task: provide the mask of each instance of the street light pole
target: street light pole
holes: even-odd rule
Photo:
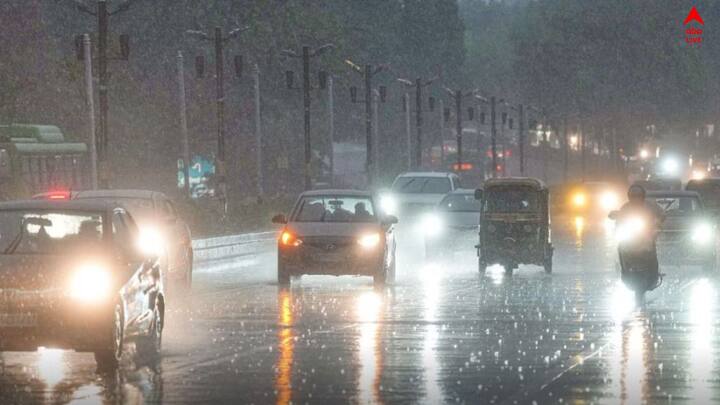
[[[85,75],[86,99],[88,110],[88,123],[90,146],[91,185],[92,190],[96,190],[98,187],[97,158],[97,140],[96,131],[93,83],[91,45],[90,36],[84,33],[83,38]]]
[[[523,104],[519,104],[518,110],[519,120],[519,144],[520,172],[521,176],[525,176],[525,146],[526,142],[525,125],[525,115],[524,108]]]
[[[180,112],[180,121],[182,140],[183,177],[184,179],[184,196],[191,199],[190,186],[189,170],[190,168],[190,157],[188,133],[185,84],[184,69],[184,60],[182,52],[180,50],[177,57],[178,71],[178,92]]]
[[[497,177],[497,142],[496,119],[496,99],[493,95],[490,100],[491,108],[491,141],[492,163],[492,176],[493,178]]]
[[[108,188],[108,183],[107,151],[108,143],[108,100],[107,67],[107,48],[108,26],[108,19],[107,2],[104,0],[99,0],[97,4],[98,38],[98,90],[99,114],[99,140],[98,157],[100,173],[99,181],[102,188]]]
[[[415,82],[416,90],[416,142],[415,159],[416,167],[418,168],[422,167],[422,132],[423,118],[422,111],[423,113],[422,104],[422,82],[421,78],[417,78]]]

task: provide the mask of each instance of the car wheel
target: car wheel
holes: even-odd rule
[[[479,273],[484,274],[485,274],[486,271],[488,266],[486,262],[484,260],[480,259],[478,261],[478,269]]]
[[[193,268],[194,267],[193,256],[193,250],[189,247],[187,255],[187,259],[188,263],[187,268],[186,285],[185,286],[187,291],[190,292],[192,291]]]
[[[99,369],[111,369],[117,367],[122,355],[124,339],[124,314],[122,304],[117,303],[113,312],[113,320],[109,329],[107,339],[103,346],[94,352],[94,356]]]
[[[278,259],[277,270],[277,274],[278,284],[282,286],[289,286],[290,284],[290,275],[287,271],[285,265],[281,259]]]
[[[387,277],[386,281],[390,283],[394,283],[396,278],[396,258],[393,254],[392,260],[391,258],[391,263],[388,267],[387,273]]]
[[[384,260],[378,267],[376,274],[373,277],[374,287],[381,287],[385,286],[388,277],[389,267],[385,265]]]
[[[546,258],[543,265],[544,269],[547,274],[551,274],[552,272],[552,258],[550,257],[551,258]]]
[[[164,326],[164,313],[161,302],[158,300],[153,311],[153,320],[148,335],[141,338],[138,342],[140,350],[145,354],[151,356],[156,356],[160,354],[162,345],[162,334]]]

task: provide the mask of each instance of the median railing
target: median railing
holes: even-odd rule
[[[203,261],[218,260],[258,253],[260,251],[266,251],[272,248],[275,244],[277,232],[273,231],[269,232],[263,232],[232,235],[192,240],[195,261]]]

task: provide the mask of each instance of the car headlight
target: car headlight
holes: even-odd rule
[[[72,275],[69,285],[69,295],[73,298],[84,301],[98,301],[106,298],[109,296],[111,284],[111,275],[107,268],[99,265],[94,265],[93,264],[80,266]]]
[[[702,223],[696,225],[693,229],[691,237],[692,241],[701,244],[705,245],[712,241],[713,235],[713,229],[711,225],[706,223]]]
[[[291,246],[296,247],[301,245],[302,244],[302,240],[297,237],[296,235],[289,231],[285,230],[281,234],[279,239],[281,244],[287,246]]]
[[[166,245],[162,232],[158,228],[151,226],[144,226],[140,228],[138,240],[138,246],[141,252],[149,256],[159,257],[164,253]]]
[[[423,234],[427,236],[432,237],[439,235],[442,231],[442,222],[438,215],[431,213],[423,216],[421,224]]]
[[[368,249],[376,247],[380,242],[380,237],[379,233],[373,233],[371,234],[367,234],[360,237],[357,241],[358,244],[364,248]]]
[[[601,196],[600,203],[603,209],[609,211],[617,209],[619,205],[619,199],[618,195],[614,192],[610,191],[605,191]]]
[[[637,217],[633,217],[623,221],[616,227],[616,238],[618,242],[627,242],[632,240],[638,237],[644,231],[646,226],[645,222],[643,218]]]
[[[586,195],[581,192],[577,192],[579,193],[575,193],[572,197],[572,202],[575,207],[583,207],[586,205],[587,199]]]
[[[383,212],[388,215],[397,215],[397,201],[393,196],[388,194],[380,195],[380,207]]]

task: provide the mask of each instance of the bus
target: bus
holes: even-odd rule
[[[88,155],[88,146],[83,142],[67,142],[62,132],[56,125],[12,124],[9,125],[0,125],[0,200],[28,198],[35,194],[54,189],[79,190],[86,188],[90,182]]]

